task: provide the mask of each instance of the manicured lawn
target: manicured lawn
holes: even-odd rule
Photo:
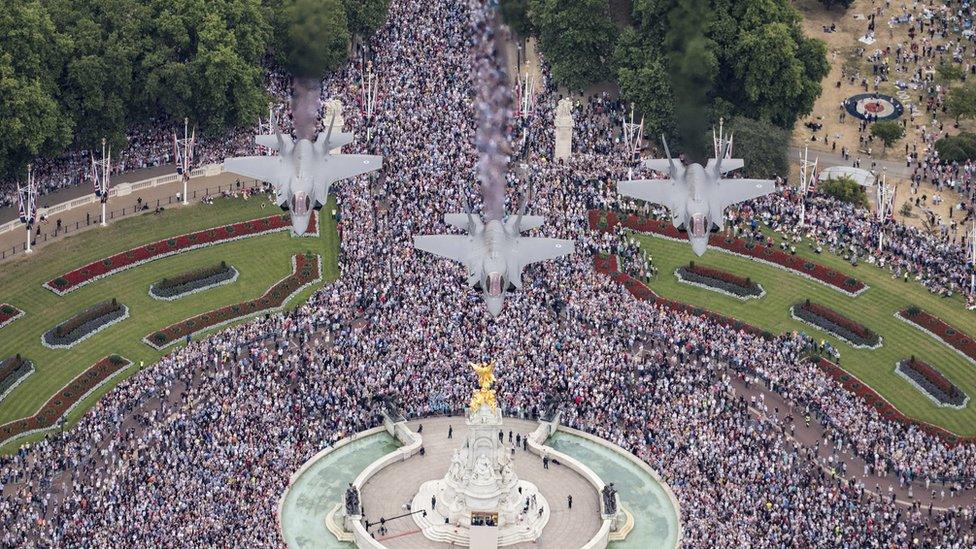
[[[871,287],[855,299],[821,284],[768,265],[729,254],[712,248],[701,258],[696,258],[687,242],[677,242],[651,236],[638,235],[642,245],[652,256],[660,274],[649,286],[660,295],[731,316],[776,333],[795,330],[805,332],[816,338],[829,340],[841,352],[841,366],[874,388],[906,415],[941,426],[962,436],[976,435],[976,407],[971,405],[960,411],[939,408],[893,372],[896,361],[914,354],[920,359],[934,366],[971,396],[976,399],[976,366],[960,357],[954,350],[928,335],[894,318],[895,311],[910,304],[915,304],[972,335],[976,335],[976,313],[964,309],[961,299],[946,299],[935,296],[916,283],[892,280],[888,272],[863,263],[855,268],[841,258],[827,254],[814,254],[805,243],[798,247],[799,254],[860,279]],[[865,325],[883,336],[883,346],[876,350],[856,349],[824,332],[792,319],[788,311],[792,304],[808,297]],[[677,267],[692,261],[751,278],[763,286],[768,294],[761,299],[744,302],[724,295],[678,282],[673,273]]]
[[[164,212],[161,216],[146,215],[113,224],[106,228],[87,231],[40,249],[32,257],[0,264],[0,300],[21,308],[28,314],[0,330],[0,358],[20,353],[34,361],[37,372],[0,403],[0,424],[33,414],[52,394],[80,372],[108,354],[116,353],[134,361],[134,366],[116,379],[115,383],[136,371],[142,361],[147,368],[163,355],[140,340],[147,333],[200,312],[260,296],[268,288],[291,273],[291,255],[305,250],[322,255],[325,283],[338,277],[336,257],[338,242],[334,220],[324,215],[319,237],[292,237],[288,231],[250,238],[191,251],[145,264],[99,280],[61,297],[40,286],[45,281],[80,265],[145,243],[199,229],[281,213],[262,197],[248,200],[217,200],[213,206],[199,205]],[[51,350],[40,345],[41,333],[86,307],[113,296],[130,308],[130,317],[67,350]],[[240,271],[238,281],[171,302],[150,299],[147,291],[151,282],[223,260]],[[115,384],[111,383],[87,400],[69,416],[69,425]],[[294,296],[287,306],[303,303],[319,284]],[[322,212],[331,211],[331,203]]]

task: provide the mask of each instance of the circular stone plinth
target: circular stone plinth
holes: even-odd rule
[[[549,469],[544,469],[541,457],[519,448],[515,454],[514,469],[519,479],[534,484],[548,502],[549,519],[538,541],[517,543],[505,547],[521,549],[568,549],[578,547],[597,534],[602,524],[599,496],[589,481],[567,467],[551,463]],[[442,479],[449,468],[454,450],[465,443],[467,432],[465,419],[460,417],[432,418],[409,422],[408,425],[415,433],[421,423],[425,456],[417,455],[384,468],[366,482],[361,491],[361,499],[367,520],[373,521],[406,513],[405,505],[409,503],[412,507],[414,498],[425,482]],[[385,523],[386,531],[382,536],[371,528],[377,540],[390,549],[449,548],[450,544],[437,542],[427,539],[413,519],[408,517]],[[513,442],[516,433],[525,436],[535,431],[538,422],[504,417],[505,444],[508,444],[508,430],[512,430]],[[568,510],[567,495],[573,495],[573,508]],[[453,427],[452,439],[447,438],[449,425]]]
[[[445,514],[444,481],[440,479],[424,482],[413,500],[412,509],[427,509],[426,515],[413,515],[414,519],[428,539],[446,542],[456,545],[465,546],[470,545],[470,531],[466,526],[447,523]],[[551,515],[550,504],[534,484],[521,479],[518,484],[527,512],[519,514],[516,524],[500,526],[498,533],[499,547],[508,546],[524,542],[531,542],[539,538]],[[440,502],[437,507],[430,509],[431,496],[437,496]]]

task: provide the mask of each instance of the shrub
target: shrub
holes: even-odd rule
[[[191,282],[204,279],[209,278],[226,271],[228,267],[225,261],[221,261],[219,264],[204,267],[189,271],[172,278],[164,278],[154,285],[155,290],[164,290],[182,286]]]
[[[949,163],[954,162],[958,162],[962,163],[971,159],[976,159],[976,134],[968,132],[964,132],[954,136],[946,136],[936,142],[935,147],[941,160]]]
[[[821,193],[835,198],[844,202],[850,203],[860,207],[867,207],[867,197],[865,189],[850,177],[846,176],[832,178],[822,182],[819,188]]]
[[[97,304],[72,317],[55,327],[54,334],[57,337],[61,337],[72,332],[87,323],[91,321],[114,312],[120,308],[115,297],[110,300],[106,301]]]

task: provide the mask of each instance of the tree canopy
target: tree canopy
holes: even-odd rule
[[[350,31],[367,35],[384,22],[389,0],[7,0],[0,14],[0,115],[6,125],[0,135],[0,178],[21,175],[24,164],[36,157],[57,155],[70,146],[95,147],[106,136],[117,150],[125,146],[126,129],[139,123],[176,123],[187,117],[199,125],[204,134],[215,135],[230,127],[252,124],[268,105],[263,81],[270,53],[277,52],[282,64],[302,75],[320,76],[339,65],[346,56]]]
[[[718,116],[741,116],[762,120],[790,130],[798,118],[811,112],[815,101],[822,91],[821,81],[829,71],[824,42],[803,36],[798,12],[785,0],[632,0],[634,29],[621,32],[614,58],[614,69],[624,99],[634,102],[640,113],[657,113],[649,119],[658,120],[661,112],[672,112],[676,118],[657,127],[648,124],[649,131],[655,133],[684,124],[675,107],[693,97],[696,112],[708,114],[712,124]],[[683,63],[703,72],[689,91],[680,85],[675,90],[675,75],[683,70]],[[663,93],[660,80],[634,78],[642,71],[647,76],[664,73],[668,78],[670,93]],[[702,38],[685,45],[681,38],[700,32]]]
[[[305,77],[322,77],[329,71],[335,69],[345,59],[349,40],[349,33],[345,9],[342,0],[286,0],[279,22],[282,35],[282,46],[286,66],[293,75]]]
[[[579,90],[610,76],[609,67],[614,45],[616,30],[610,19],[607,0],[528,0],[528,15],[533,27],[538,30],[540,45],[552,67],[553,76],[557,82],[573,90]]]
[[[893,121],[882,121],[874,123],[871,127],[871,135],[882,140],[885,151],[888,146],[903,138],[905,132],[904,127],[900,123]]]

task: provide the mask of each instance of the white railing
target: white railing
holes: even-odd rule
[[[133,192],[177,182],[181,179],[177,173],[150,178],[130,183],[122,183],[109,188],[109,198],[128,195]],[[100,199],[93,194],[86,195],[44,208],[38,208],[38,215],[46,217],[90,204],[97,203]],[[223,163],[218,164],[211,164],[192,170],[189,178],[209,177],[217,175],[223,172]],[[16,230],[23,230],[23,225],[18,218],[0,225],[0,234]]]

